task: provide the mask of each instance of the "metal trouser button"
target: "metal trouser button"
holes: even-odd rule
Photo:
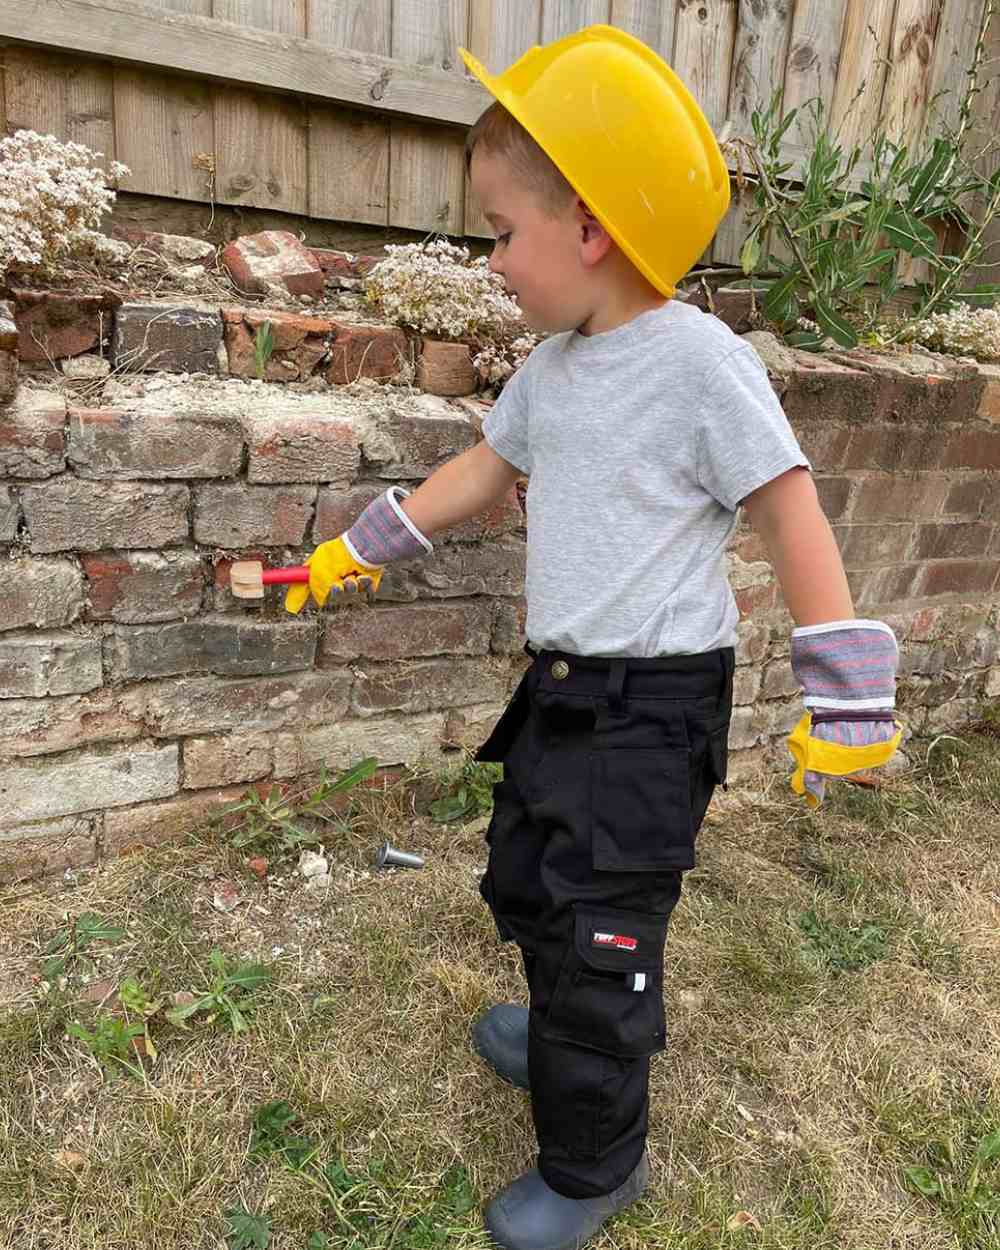
[[[562,660],[556,660],[551,667],[551,674],[553,678],[560,681],[568,677],[570,671],[568,663]]]

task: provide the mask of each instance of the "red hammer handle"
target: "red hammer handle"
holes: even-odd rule
[[[308,584],[310,573],[308,565],[271,568],[262,570],[262,584],[267,585],[277,584],[284,585],[300,583]]]

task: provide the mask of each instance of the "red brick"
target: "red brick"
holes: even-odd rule
[[[291,294],[317,297],[322,294],[324,285],[323,271],[311,252],[291,232],[270,230],[242,237],[228,244],[223,250],[221,260],[239,290],[268,295],[274,287],[281,287]]]
[[[863,371],[842,365],[829,357],[794,351],[795,369],[789,376],[787,389],[781,400],[786,413],[796,429],[808,422],[853,421],[869,421],[876,410],[875,401],[876,386],[873,378]],[[836,464],[824,465],[820,468],[838,468]]]
[[[875,382],[874,411],[883,417],[904,419],[908,422],[928,422],[932,424],[950,421],[966,422],[977,413],[985,383],[974,364],[940,357],[929,357],[917,352],[899,356],[884,356],[863,347],[848,353],[838,353],[834,358],[852,367],[869,373]]]
[[[189,673],[210,673],[223,676],[271,675],[311,668],[315,659],[316,641],[314,625],[310,617],[280,619],[276,621],[216,616],[150,626],[117,627],[110,650],[110,656],[115,680],[127,681]]]
[[[952,560],[933,561],[925,565],[920,583],[920,593],[928,597],[950,593],[987,593],[993,589],[1000,567],[1000,561],[992,559],[974,561]]]
[[[421,341],[416,368],[416,384],[422,391],[441,396],[465,396],[473,394],[477,389],[478,377],[472,362],[470,350],[467,344],[438,341],[426,338]]]
[[[526,641],[525,630],[527,606],[525,598],[521,597],[513,600],[500,600],[495,603],[494,618],[490,649],[493,653],[505,655],[522,653]]]
[[[435,537],[435,541],[449,541],[478,542],[523,530],[525,526],[525,515],[522,509],[516,484],[494,508],[450,529],[439,532]]]
[[[933,425],[909,426],[875,423],[855,429],[844,462],[844,467],[850,469],[882,470],[896,472],[906,469],[926,469],[940,467],[941,430]]]
[[[312,248],[310,250],[323,271],[325,279],[329,282],[334,279],[360,280],[366,276],[378,261],[377,257],[366,255],[356,255],[348,252],[331,249]]]
[[[5,835],[0,835],[0,886],[14,885],[93,864],[97,858],[96,833],[98,818],[91,816],[77,816],[55,821],[16,827]]]
[[[148,731],[138,718],[128,715],[119,702],[119,692],[105,687],[84,694],[6,699],[1,703],[3,715],[0,719],[0,756],[8,758],[44,755],[76,749],[104,741],[125,741],[148,735]]]
[[[0,634],[0,698],[39,698],[56,695],[86,693],[103,684],[101,638],[75,633],[68,630],[11,630]]]
[[[147,552],[121,552],[107,551],[83,556],[81,561],[87,578],[90,604],[87,616],[95,620],[109,620],[127,624],[159,622],[192,616],[202,608],[204,577],[202,562],[193,551]]]
[[[116,364],[134,370],[163,370],[176,372],[217,374],[219,370],[219,352],[222,342],[222,325],[218,309],[186,305],[175,300],[159,302],[130,302],[122,305],[115,315],[112,354]]]
[[[195,488],[194,535],[196,542],[233,551],[255,546],[298,546],[302,544],[313,510],[317,488],[309,486],[251,486],[241,482],[214,484]]]
[[[86,295],[69,292],[14,289],[10,292],[15,304],[15,319],[19,333],[19,353],[22,361],[37,363],[81,354],[100,347],[102,332],[110,331],[112,312],[121,300],[112,293]]]
[[[443,660],[412,661],[382,666],[367,666],[364,673],[358,675],[352,690],[352,712],[362,717],[389,712],[412,713],[503,699],[508,691],[507,674],[499,669],[496,660],[447,659]]]
[[[323,659],[344,662],[363,657],[378,660],[388,660],[445,655],[484,655],[489,651],[493,612],[492,604],[485,600],[466,603],[423,604],[378,607],[354,606],[332,613],[323,631],[321,653]]]
[[[965,476],[953,481],[943,507],[944,514],[969,519],[990,518],[1000,514],[1000,481],[990,476]]]
[[[362,378],[379,381],[391,381],[397,379],[411,363],[412,351],[409,340],[403,330],[392,326],[332,321],[332,344],[330,350],[330,364],[325,376],[328,382],[338,385],[351,384]]]
[[[81,477],[115,480],[181,478],[231,477],[240,472],[243,453],[243,430],[237,419],[191,414],[151,413],[146,414],[108,409],[70,409],[69,460]]]
[[[879,567],[904,561],[907,555],[910,541],[915,527],[911,524],[886,524],[879,525],[857,525],[835,526],[834,531],[845,565],[852,568]]]
[[[524,592],[525,546],[523,539],[511,536],[477,545],[441,544],[432,555],[389,566],[380,584],[379,597],[382,602],[410,602],[416,599],[437,599],[479,595],[514,597]]]
[[[941,462],[943,467],[954,468],[987,469],[994,471],[1000,470],[1000,429],[958,429],[950,432]]]
[[[10,487],[0,484],[0,543],[12,542],[17,534],[20,518],[20,507],[17,495]]]
[[[950,488],[950,479],[944,474],[885,474],[859,480],[851,515],[853,520],[869,522],[933,518],[940,514],[943,501]]]
[[[46,629],[69,625],[80,616],[84,604],[83,579],[75,564],[63,559],[23,559],[5,566],[5,583],[0,598],[0,631],[25,628]]]
[[[104,856],[122,856],[147,847],[153,847],[180,842],[190,834],[206,828],[221,813],[221,809],[243,798],[245,791],[242,786],[194,793],[188,796],[147,803],[105,813],[101,844]]]
[[[879,604],[889,604],[916,597],[920,594],[920,586],[924,567],[918,564],[906,564],[898,567],[869,571],[864,585],[859,592],[855,590],[853,579],[855,575],[853,571],[848,574],[851,587],[857,603],[866,605]]]
[[[0,313],[0,404],[10,403],[16,394],[18,383],[18,336],[15,322]]]
[[[141,483],[93,482],[64,478],[56,482],[26,487],[22,490],[22,501],[33,552],[44,553],[67,550],[97,551],[106,548],[155,548],[184,541],[188,536],[189,489],[183,485],[150,485]]]
[[[348,489],[321,487],[318,495],[315,520],[313,525],[312,540],[316,544],[338,537],[353,525],[362,511],[376,498],[384,493],[386,488],[384,484],[359,484]]]
[[[845,476],[819,476],[814,479],[821,507],[829,520],[837,520],[843,518],[848,511],[853,479]]]
[[[809,423],[801,420],[794,423],[794,429],[803,452],[809,461],[814,472],[834,472],[844,467],[852,436],[852,430],[848,427],[839,427],[827,422]]]
[[[333,336],[333,325],[328,319],[281,312],[227,308],[222,310],[223,325],[229,373],[234,376],[255,379],[258,375],[255,346],[256,338],[265,322],[270,322],[274,349],[264,365],[264,380],[280,382],[303,381],[312,376],[329,351]]]
[[[254,416],[247,423],[249,454],[247,478],[250,483],[329,482],[345,486],[351,483],[357,475],[361,456],[357,433],[352,422],[333,413],[300,415],[294,410],[278,410]]]
[[[49,477],[65,469],[65,437],[66,409],[65,400],[58,392],[22,391],[10,407],[0,408],[0,477],[40,479]]]
[[[932,524],[918,526],[915,554],[919,559],[939,558],[944,559],[982,556],[988,552],[994,528],[988,523],[954,523]]]
[[[365,453],[375,466],[376,476],[393,479],[423,479],[447,460],[476,444],[478,437],[465,411],[454,403],[437,396],[418,394],[396,400],[380,420],[381,431],[386,436],[384,444],[366,446]]]

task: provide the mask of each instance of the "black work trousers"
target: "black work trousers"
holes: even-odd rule
[[[529,1073],[540,1172],[549,1186],[567,1197],[584,1198],[610,1193],[628,1177],[641,1159],[647,1130],[649,1057],[664,1048],[663,959],[668,920],[680,896],[682,872],[694,866],[694,840],[714,788],[725,780],[734,655],[730,648],[700,654],[652,659],[595,659],[548,651],[538,653],[477,759],[505,764],[487,836],[491,854],[481,887],[503,940],[515,940],[522,950],[530,994]]]

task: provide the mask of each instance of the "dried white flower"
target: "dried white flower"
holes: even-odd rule
[[[972,356],[982,360],[1000,360],[1000,308],[973,308],[964,304],[958,304],[944,312],[934,314],[913,326],[905,336],[908,341],[913,341],[933,349],[957,355]]]
[[[112,161],[107,173],[95,165],[98,154],[83,145],[59,141],[53,136],[22,129],[0,141],[0,275],[12,269],[50,276],[57,274],[69,260],[120,261],[128,254],[127,246],[100,233],[100,219],[113,205],[116,193],[107,185],[130,173],[126,166]]]

